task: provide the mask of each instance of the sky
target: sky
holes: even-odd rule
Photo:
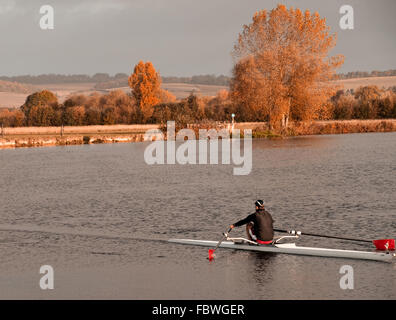
[[[396,0],[285,0],[281,1],[261,0],[82,0],[0,0],[0,75],[7,76],[31,74],[33,75],[51,73],[64,74],[94,74],[98,72],[115,73],[131,73],[135,64],[140,60],[152,61],[156,69],[164,76],[189,76],[199,74],[221,74],[230,75],[233,64],[231,52],[238,35],[244,24],[249,24],[255,11],[263,9],[270,10],[280,3],[304,10],[316,11],[325,18],[332,31],[337,33],[337,45],[330,54],[344,54],[345,62],[340,72],[396,69]],[[341,5],[352,5],[354,12],[354,30],[342,30],[339,25]],[[39,23],[41,17],[40,6],[49,4],[54,8],[54,30],[41,30]]]

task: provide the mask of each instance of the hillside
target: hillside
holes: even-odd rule
[[[361,86],[375,85],[379,87],[380,88],[387,88],[391,87],[396,86],[396,76],[390,76],[388,77],[375,77],[357,78],[345,79],[334,81],[338,84],[343,85],[343,86],[345,90],[351,89],[355,89]]]
[[[17,82],[13,82],[0,80],[0,92],[22,93],[30,93],[34,92],[37,88],[37,87],[32,85],[26,84],[22,84]]]

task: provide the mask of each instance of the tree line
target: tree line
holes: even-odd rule
[[[35,87],[31,85],[21,84],[17,82],[11,82],[0,80],[0,92],[5,92],[24,93],[30,93],[34,92],[36,88]]]
[[[216,97],[199,97],[192,94],[185,99],[178,101],[164,97],[159,99],[146,116],[132,93],[128,93],[121,90],[115,90],[105,94],[96,93],[89,96],[83,95],[73,95],[61,104],[52,92],[44,90],[30,95],[23,106],[18,109],[0,109],[0,123],[7,127],[34,126],[53,126],[68,125],[72,126],[89,125],[136,124],[152,123],[165,124],[167,120],[174,120],[180,127],[188,124],[218,121],[225,122],[231,121],[231,114],[235,114],[235,120],[239,122],[266,121],[266,118],[245,113],[243,109],[231,100],[229,92],[225,90],[219,91]],[[396,87],[387,90],[381,89],[376,86],[367,86],[352,90],[339,90],[330,100],[327,106],[327,110],[317,119],[324,120],[379,119],[396,118]]]
[[[162,83],[175,83],[194,84],[209,85],[228,86],[230,82],[231,78],[224,75],[218,75],[220,76],[212,75],[197,75],[190,77],[175,77],[177,76],[162,77]],[[124,87],[128,86],[128,76],[124,76],[126,77],[122,78],[105,82],[97,83],[94,87],[95,89],[102,90],[118,88]]]
[[[96,83],[95,89],[107,89],[118,88],[128,86],[128,74],[124,73],[118,73],[112,76],[107,73],[97,73],[91,76],[83,74],[74,74],[70,75],[54,74],[31,75],[11,76],[0,76],[0,80],[4,81],[38,85],[52,83],[50,84],[73,83]],[[230,77],[223,75],[196,75],[189,77],[180,77],[174,76],[162,77],[162,81],[165,83],[177,83],[196,84],[211,85],[228,86],[230,79]]]
[[[74,74],[70,75],[54,74],[31,75],[9,76],[0,76],[0,80],[6,81],[38,85],[51,83],[51,84],[74,83],[90,83],[88,82],[99,83],[113,81],[126,78],[129,76],[124,73],[118,73],[111,77],[108,73],[97,73],[91,76],[83,74]]]
[[[54,84],[71,83],[96,83],[95,89],[108,89],[126,87],[128,84],[128,75],[125,73],[118,73],[112,76],[107,73],[97,73],[91,76],[83,74],[79,75],[46,74],[31,76],[33,75],[10,76],[0,76],[0,80],[14,82],[37,85],[50,83]],[[224,75],[205,74],[207,75],[194,75],[190,77],[164,76],[161,80],[165,83],[176,83],[195,84],[210,85],[227,86],[230,84],[232,77]],[[363,71],[356,71],[344,73],[337,73],[337,79],[345,79],[369,77],[375,77],[396,76],[396,70],[388,70],[384,71],[373,71],[369,72]]]
[[[376,70],[369,72],[361,71],[357,71],[339,74],[339,78],[342,79],[360,78],[373,77],[381,77],[392,76],[396,76],[396,69],[390,69],[392,70],[380,71],[374,71]]]

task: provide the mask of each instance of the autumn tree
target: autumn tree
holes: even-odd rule
[[[24,125],[25,120],[25,116],[23,112],[20,110],[15,110],[13,111],[12,126],[16,127],[20,127]]]
[[[378,115],[379,101],[383,91],[374,85],[369,85],[371,86],[358,87],[355,93],[355,97],[358,102],[355,109],[355,117],[361,119],[375,119]]]
[[[379,102],[378,111],[378,117],[381,118],[392,118],[394,115],[394,113],[396,105],[396,94],[390,91],[389,90]]]
[[[328,52],[336,44],[336,36],[331,33],[325,21],[319,14],[292,8],[288,9],[283,5],[279,5],[269,12],[263,10],[255,13],[252,23],[244,26],[234,47],[233,56],[236,61],[230,86],[232,99],[243,110],[247,113],[250,120],[269,120],[271,124],[277,124],[283,119],[283,124],[289,118],[296,120],[304,120],[317,118],[330,96],[334,94],[336,88],[326,83],[334,77],[335,69],[343,63],[343,56],[328,57]]]
[[[62,123],[66,125],[79,126],[83,125],[85,121],[85,108],[82,106],[71,106],[64,109]]]
[[[33,93],[27,97],[25,103],[21,106],[21,110],[25,113],[26,117],[31,107],[39,105],[49,105],[53,106],[58,104],[58,101],[56,95],[52,93],[53,92],[47,90],[43,90],[43,91]]]
[[[341,90],[337,92],[337,93],[331,100],[333,105],[332,112],[332,118],[336,120],[348,120],[353,118],[356,102],[355,98],[351,95],[347,95],[342,91]]]
[[[176,96],[170,92],[166,90],[161,89],[160,94],[160,99],[161,103],[172,103],[176,101]]]
[[[8,109],[0,109],[0,124],[6,126],[11,126],[11,122],[12,114]]]
[[[218,91],[215,97],[211,98],[207,97],[208,101],[205,102],[204,111],[204,119],[208,120],[223,121],[230,121],[232,113],[236,113],[235,109],[235,105],[231,102],[230,98],[230,94],[228,90],[222,90]],[[237,120],[245,121],[240,116]]]
[[[255,60],[252,56],[241,59],[234,67],[233,72],[233,78],[231,81],[231,98],[237,105],[237,118],[241,121],[267,121],[270,113],[268,108],[270,104],[264,98],[269,96],[267,91],[270,86],[266,86],[265,78],[260,75],[257,71],[257,65]]]
[[[151,62],[146,62],[140,61],[134,68],[134,72],[130,76],[128,80],[133,95],[136,100],[138,108],[141,113],[144,121],[145,120],[152,116],[153,110],[153,106],[160,103],[161,85],[161,80],[160,76],[156,71],[154,67]]]
[[[53,123],[54,113],[54,109],[49,105],[45,105],[39,104],[31,107],[28,118],[27,119],[27,125],[30,126],[51,126]]]
[[[21,110],[25,115],[27,125],[34,126],[46,126],[55,125],[59,109],[58,99],[52,92],[47,90],[43,90],[32,94],[27,97],[25,103],[21,106]]]

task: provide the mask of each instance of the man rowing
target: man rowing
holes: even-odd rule
[[[259,244],[271,244],[273,240],[274,235],[273,226],[273,220],[271,214],[264,209],[264,200],[258,200],[255,202],[256,212],[252,214],[230,226],[231,230],[232,228],[241,226],[246,224],[246,229],[247,235],[249,240],[257,242]]]

